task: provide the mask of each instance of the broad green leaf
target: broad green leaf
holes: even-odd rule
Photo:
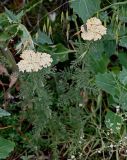
[[[8,33],[7,32],[4,32],[0,33],[0,42],[4,42],[8,40],[9,38],[10,40],[10,37]]]
[[[15,143],[10,141],[11,140],[7,140],[1,137],[0,138],[0,159],[4,159],[7,158],[10,152],[13,151],[14,147],[15,147]]]
[[[124,69],[120,72],[118,77],[120,81],[123,85],[127,85],[127,69],[123,68]]]
[[[96,71],[94,72],[96,73],[101,72],[99,73],[103,73],[107,71],[107,67],[109,63],[109,60],[106,55],[102,55],[101,57],[97,59],[93,56],[91,56],[91,62],[90,62],[92,70]]]
[[[111,73],[106,73],[102,74],[98,73],[100,74],[97,74],[96,78],[96,82],[97,86],[106,92],[112,95],[113,96],[118,94],[119,92],[117,86],[116,80],[117,78],[115,74],[110,72]]]
[[[50,40],[50,35],[49,37],[46,33],[39,31],[36,35],[36,42],[41,44],[45,44],[45,43],[49,44],[53,44],[51,38]]]
[[[18,29],[17,31],[18,27],[18,25],[16,24],[10,24],[12,25],[8,25],[6,28],[6,32],[9,34],[10,38],[14,37],[17,33]]]
[[[10,113],[5,110],[4,110],[0,108],[0,117],[8,116],[12,115]]]
[[[3,26],[8,26],[9,23],[6,15],[4,14],[6,13],[0,13],[0,28],[1,30]]]
[[[126,91],[122,91],[124,92],[121,92],[120,96],[118,98],[117,102],[123,110],[127,110],[127,92]]]
[[[108,69],[111,71],[116,74],[120,74],[119,73],[121,70],[122,69],[118,66],[112,66]]]
[[[53,59],[53,65],[54,65],[60,62],[64,62],[64,61],[68,60],[68,55],[69,53],[73,53],[74,51],[67,48],[63,45],[62,44],[59,44],[55,45],[51,45],[53,46],[45,45],[41,45],[38,47],[38,51],[42,52],[46,52],[50,54],[51,54],[51,55]]]
[[[68,53],[69,53],[72,51],[68,49],[61,44],[57,44],[53,49],[53,54],[52,54],[54,62],[54,63],[63,62],[66,60],[68,60]]]
[[[51,53],[52,53],[52,47],[50,45],[46,44],[40,45],[38,43],[38,51],[42,52]]]
[[[93,16],[100,8],[100,0],[74,0],[70,2],[71,6],[72,7],[74,12],[84,21],[82,22],[86,22],[86,20]]]
[[[90,46],[88,54],[89,54],[95,58],[97,60],[101,58],[104,53],[104,45],[103,41],[96,41],[98,42],[91,43]]]
[[[127,54],[124,52],[119,52],[118,58],[119,56],[120,64],[122,64],[126,69],[127,67]]]
[[[104,37],[104,39],[108,41],[113,40],[115,41],[116,40],[115,35],[116,33],[113,25],[109,25],[107,28],[107,33]]]
[[[104,43],[104,48],[106,55],[110,56],[109,57],[115,53],[116,51],[116,46],[117,48],[116,43],[116,41],[114,40],[105,40]]]
[[[119,44],[122,48],[123,47],[127,48],[127,37],[122,37],[119,42]]]
[[[120,133],[120,130],[123,123],[123,120],[121,116],[116,114],[117,113],[111,112],[113,111],[108,111],[105,117],[105,121],[106,127],[113,131],[115,133]]]
[[[34,51],[34,44],[31,36],[29,32],[25,26],[21,24],[19,24],[18,29],[20,31],[22,31],[21,38],[21,42],[23,45],[25,49],[33,49]]]

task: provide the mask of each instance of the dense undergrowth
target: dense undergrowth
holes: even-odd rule
[[[15,160],[124,160],[127,156],[127,133],[126,129],[127,111],[127,16],[127,1],[117,0],[45,0],[1,0],[0,5],[0,98],[0,159]],[[40,62],[35,55],[44,55],[46,52],[45,57]],[[36,59],[37,63],[32,62]],[[28,57],[29,53],[31,57]]]

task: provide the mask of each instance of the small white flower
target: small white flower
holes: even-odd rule
[[[21,61],[17,64],[19,68],[19,71],[25,72],[23,71],[30,72],[38,72],[36,71],[43,69],[41,68],[46,68],[50,66],[53,60],[52,59],[50,55],[46,53],[37,52],[36,54],[33,50],[27,50],[23,51],[23,52],[20,57],[23,59],[21,60],[19,60]]]
[[[108,133],[107,131],[107,135],[110,135],[109,131]]]
[[[9,49],[7,47],[3,50],[7,51]]]
[[[121,109],[120,108],[119,104],[118,106],[116,106],[117,109]]]
[[[111,143],[109,147],[112,148],[115,146]]]
[[[105,121],[108,123],[110,123],[110,119],[109,119]]]
[[[101,151],[99,150],[96,152],[101,153]]]
[[[120,111],[120,109],[116,109],[116,112],[119,113]]]
[[[116,130],[120,130],[120,127],[116,127]]]
[[[73,155],[71,155],[71,159],[75,159],[75,156]]]
[[[116,112],[119,113],[120,111],[120,106],[116,106]]]
[[[88,19],[86,23],[87,30],[86,28],[86,31],[83,24],[81,27],[81,33],[82,31],[81,36],[84,40],[89,40],[89,41],[93,40],[96,41],[102,38],[102,36],[106,34],[107,28],[103,26],[101,21],[99,21],[101,20],[95,17]]]
[[[81,153],[80,152],[79,157],[82,157],[83,154]]]
[[[53,12],[49,14],[49,17],[52,22],[54,22],[56,19],[56,14],[57,16],[56,12]]]
[[[81,103],[80,102],[79,107],[82,107],[84,105]]]
[[[113,134],[113,131],[111,127],[110,129],[110,133]]]
[[[110,127],[111,127],[115,124],[112,123],[110,123]]]
[[[121,124],[117,122],[117,125],[120,126],[121,126]]]
[[[80,140],[83,140],[84,136],[82,136],[81,135]]]

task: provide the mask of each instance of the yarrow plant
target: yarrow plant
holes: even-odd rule
[[[106,34],[107,28],[103,26],[101,21],[99,21],[101,20],[95,17],[88,19],[86,23],[87,30],[86,31],[84,25],[81,26],[81,30],[82,34],[81,32],[81,37],[85,40],[91,41],[92,40],[96,41],[102,38],[102,36]]]
[[[127,155],[127,66],[126,62],[127,56],[127,45],[126,41],[127,29],[127,14],[126,9],[127,1],[114,0],[108,1],[97,0],[81,1],[76,0],[66,3],[62,0],[58,4],[51,0],[36,0],[27,1],[22,8],[18,10],[11,8],[13,1],[9,1],[9,5],[0,7],[0,65],[0,98],[1,107],[0,112],[1,123],[0,121],[0,159],[45,159],[59,160],[63,159],[72,160],[100,160],[125,159]],[[15,53],[22,53],[15,56]],[[16,62],[17,58],[21,60]]]
[[[46,68],[50,66],[51,66],[52,61],[53,61],[51,57],[52,56],[46,53],[37,52],[36,54],[33,50],[32,50],[27,50],[23,51],[23,52],[20,57],[23,59],[17,64],[19,68],[19,71],[24,72],[24,71],[29,72],[36,72],[42,69],[42,68]]]

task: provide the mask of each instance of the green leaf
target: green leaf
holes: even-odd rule
[[[37,43],[43,44],[47,43],[48,44],[53,44],[51,38],[50,40],[50,35],[49,37],[46,33],[39,31],[36,35],[36,39]]]
[[[23,17],[24,13],[23,9],[22,11],[17,14],[16,16],[17,22],[21,22],[21,18]]]
[[[10,23],[15,22],[16,18],[16,15],[11,11],[6,8],[5,9],[5,13]]]
[[[116,75],[115,74],[110,72],[111,73],[106,73],[102,74],[98,73],[100,74],[97,74],[96,78],[96,82],[97,86],[106,92],[112,95],[113,96],[118,94],[119,92],[117,86],[116,79]]]
[[[122,64],[126,69],[127,67],[127,54],[124,52],[119,52],[118,58],[119,56],[120,64]]]
[[[104,53],[105,49],[104,51],[104,45],[103,41],[96,41],[98,42],[91,43],[90,46],[88,54],[89,54],[95,58],[97,60],[101,58]]]
[[[53,55],[52,53],[53,59],[55,64],[59,62],[65,62],[63,61],[68,60],[68,53],[72,52],[72,51],[68,49],[61,44],[58,44],[54,46],[53,51]]]
[[[93,56],[91,56],[91,62],[90,62],[92,70],[96,71],[94,72],[96,73],[101,72],[99,73],[103,73],[107,71],[107,66],[109,63],[109,59],[106,55],[102,55],[101,57],[97,59]]]
[[[0,138],[0,159],[4,159],[7,158],[10,152],[13,151],[14,147],[15,147],[15,143],[10,141],[11,140],[7,140],[1,137]]]
[[[127,23],[127,5],[124,5],[119,8],[120,9],[119,16],[120,17],[118,17],[121,22]]]
[[[8,25],[6,28],[6,32],[5,33],[7,32],[9,34],[10,38],[14,37],[17,33],[18,29],[17,31],[18,28],[18,24],[10,24],[12,25]]]
[[[70,2],[71,6],[72,7],[74,12],[84,21],[82,22],[86,22],[86,20],[95,14],[100,8],[100,0],[74,0]]]
[[[19,24],[18,29],[20,31],[22,31],[22,34],[20,35],[21,39],[21,43],[22,43],[25,49],[30,49],[34,50],[34,44],[31,36],[29,32],[25,26],[21,24]]]
[[[108,41],[113,41],[114,40],[115,41],[116,40],[115,36],[116,32],[115,33],[114,27],[111,23],[107,28],[107,33],[104,37],[105,40]]]
[[[7,32],[4,32],[0,33],[0,42],[4,42],[10,39],[10,37],[8,33]]]
[[[121,70],[118,77],[120,81],[123,85],[127,85],[127,69],[123,68],[122,72]]]
[[[54,45],[50,46],[45,44],[46,45],[40,45],[39,44],[38,51],[42,52],[46,52],[50,54],[51,54],[51,55],[53,59],[53,65],[54,65],[60,62],[64,62],[64,61],[68,60],[68,54],[70,53],[74,53],[74,51],[67,48],[63,45],[61,44]]]
[[[120,133],[120,130],[123,123],[123,120],[121,116],[116,114],[117,113],[111,112],[113,111],[108,111],[105,117],[105,121],[106,127],[113,131],[115,133]]]
[[[8,116],[12,115],[10,113],[0,108],[0,117]]]
[[[115,53],[116,51],[116,41],[114,40],[105,40],[104,43],[104,47],[106,55],[110,56],[109,57]]]
[[[9,22],[12,23],[17,23],[21,22],[21,19],[24,14],[22,10],[19,14],[15,15],[17,14],[15,14],[11,11],[6,8],[5,9],[5,13],[7,17]]]
[[[127,110],[127,92],[125,91],[123,91],[120,95],[117,100],[117,102],[123,110]]]
[[[2,29],[2,27],[3,27],[6,26],[4,27],[8,26],[9,23],[6,15],[4,14],[6,13],[0,13],[0,29]]]
[[[127,37],[122,37],[119,42],[119,44],[122,48],[123,47],[127,48]]]

